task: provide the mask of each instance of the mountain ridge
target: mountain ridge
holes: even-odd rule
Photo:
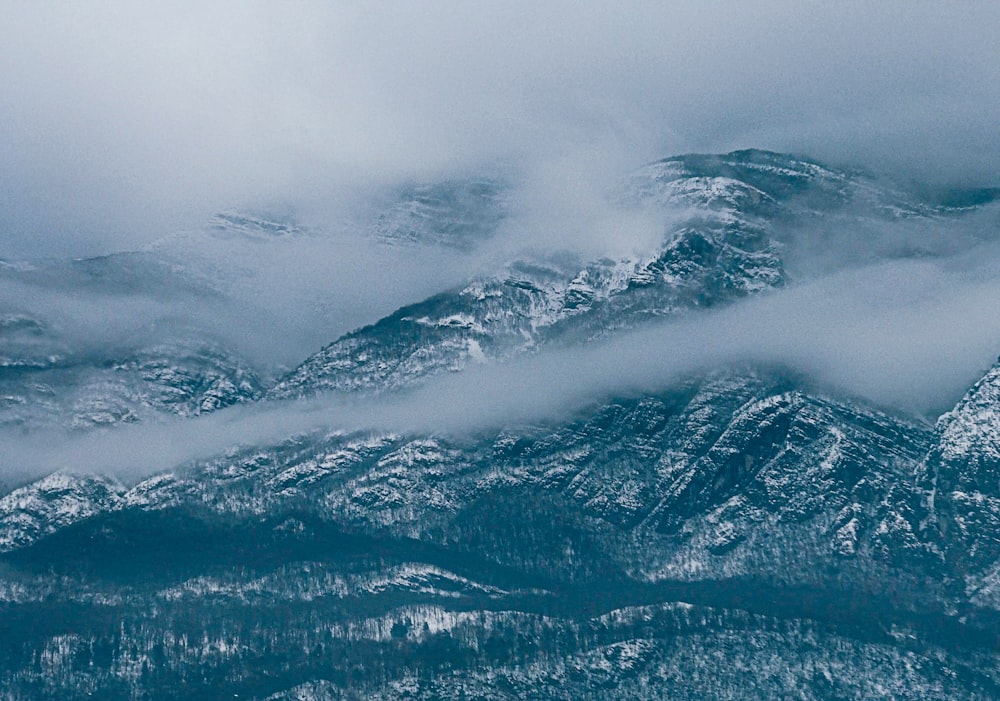
[[[330,426],[209,455],[129,484],[95,475],[54,473],[0,496],[0,611],[8,629],[0,644],[0,690],[10,698],[256,698],[260,699],[435,698],[871,698],[994,699],[1000,691],[1000,364],[992,366],[936,424],[815,387],[791,371],[748,364],[689,373],[655,392],[620,390],[567,416],[466,432],[351,430]],[[808,159],[750,149],[721,155],[687,155],[656,161],[632,173],[615,197],[662,214],[663,237],[646,252],[621,258],[529,257],[408,306],[334,340],[287,374],[270,382],[220,349],[217,374],[182,372],[204,361],[199,338],[186,345],[152,344],[109,367],[112,379],[134,375],[163,390],[151,408],[189,417],[235,404],[286,401],[325,392],[374,395],[406,392],[438,375],[546,350],[577,347],[669,316],[692,315],[801,282],[786,266],[794,235],[822,222],[919,220],[947,228],[954,212],[938,202],[912,200],[858,172],[830,169]],[[497,220],[465,219],[446,185],[403,192],[399,212],[406,246],[476,246],[480,236],[499,236]],[[34,353],[43,320],[11,314],[0,331]],[[269,245],[300,235],[294,226],[272,230],[236,214],[223,220]],[[109,271],[106,289],[128,290],[135,271]],[[13,365],[0,374],[1,387],[16,386]]]

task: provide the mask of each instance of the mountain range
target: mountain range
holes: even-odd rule
[[[879,405],[811,380],[798,369],[748,360],[685,373],[653,390],[624,386],[551,419],[503,418],[468,431],[358,428],[331,415],[325,425],[200,456],[168,470],[117,475],[68,470],[11,479],[0,501],[0,697],[12,699],[104,699],[609,698],[1000,699],[1000,360],[939,418]],[[616,257],[531,249],[326,341],[311,354],[287,364],[254,360],[252,346],[213,332],[212,317],[280,249],[323,236],[284,217],[234,212],[219,215],[206,230],[172,237],[140,251],[74,261],[0,261],[0,426],[8,437],[103,435],[111,446],[135,424],[203,426],[208,414],[290,407],[332,397],[344,402],[399,402],[449,377],[600,344],[772,295],[873,260],[943,259],[983,244],[963,223],[993,213],[998,190],[928,192],[786,154],[750,150],[668,158],[629,172],[607,198],[613,211],[641,212],[662,234],[643,249]],[[402,186],[360,230],[386,249],[474,255],[518,227],[516,187],[497,177]],[[120,307],[142,317],[103,336],[83,335],[71,320],[81,299],[113,316]],[[296,302],[321,310],[338,304],[304,287]],[[885,233],[901,221],[922,235],[902,239]]]

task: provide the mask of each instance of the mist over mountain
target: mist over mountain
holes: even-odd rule
[[[447,697],[470,692],[488,697],[774,696],[795,688],[814,698],[869,695],[887,687],[903,698],[994,697],[1000,527],[996,393],[998,212],[990,190],[936,195],[798,156],[745,150],[669,157],[624,172],[555,237],[538,242],[539,203],[518,184],[491,177],[413,185],[379,192],[342,238],[277,215],[233,211],[137,251],[77,260],[42,259],[5,265],[0,462],[9,485],[0,500],[1,596],[10,634],[1,648],[4,690],[13,697],[236,695],[260,698]],[[759,667],[766,655],[768,672],[734,673],[730,663]]]
[[[897,7],[676,4],[458,6],[200,2],[153,8],[110,2],[92,5],[0,8],[0,699],[619,699],[1000,699],[1000,151],[996,4]]]

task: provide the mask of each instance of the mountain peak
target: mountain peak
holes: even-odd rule
[[[943,463],[964,468],[963,473],[981,488],[991,485],[988,491],[1000,494],[1000,358],[997,363],[972,387],[955,408],[941,417],[938,423],[941,438],[939,443],[940,457]]]
[[[79,476],[64,472],[56,472],[37,481],[15,490],[0,499],[0,552],[22,547],[46,535],[111,508],[117,501],[120,494],[124,491],[119,483],[107,478],[95,476]]]

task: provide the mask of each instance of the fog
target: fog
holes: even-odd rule
[[[957,6],[841,4],[731,3],[506,4],[490,8],[454,3],[305,3],[180,2],[153,8],[127,2],[5,4],[0,18],[0,312],[38,317],[45,325],[38,352],[106,358],[177,338],[207,339],[236,350],[264,373],[277,374],[346,332],[478,275],[493,274],[517,256],[562,253],[583,261],[648,252],[685,213],[621,208],[607,194],[636,166],[667,155],[753,147],[805,154],[836,165],[859,167],[895,183],[921,182],[932,188],[1000,185],[999,4],[983,2]],[[82,435],[0,434],[0,476],[12,479],[63,469],[110,471],[131,479],[239,445],[282,441],[295,432],[336,429],[466,433],[525,423],[560,421],[608,397],[661,391],[681,377],[727,367],[779,367],[803,377],[812,390],[847,396],[930,420],[949,408],[1000,352],[998,209],[953,220],[868,218],[863,211],[827,213],[801,230],[776,232],[792,285],[721,310],[688,315],[582,348],[557,350],[433,379],[418,390],[377,400],[336,397],[238,407],[188,421],[169,420]],[[508,214],[495,237],[471,250],[380,245],[371,236],[372,222],[402,184],[468,177],[494,177],[508,184]],[[228,210],[275,211],[299,229],[273,240],[212,235],[210,216]],[[69,259],[124,251],[133,253],[85,263]]]
[[[349,193],[410,179],[423,180],[499,169],[529,183],[557,182],[566,163],[589,164],[589,181],[672,153],[754,147],[806,153],[828,161],[862,166],[903,179],[993,186],[1000,164],[998,54],[1000,7],[992,1],[955,4],[673,3],[506,3],[492,7],[459,3],[179,2],[155,6],[109,1],[97,3],[5,3],[0,10],[0,255],[7,260],[46,255],[77,256],[134,248],[172,231],[198,226],[213,212],[233,207],[291,206],[323,223],[327,204]]]
[[[237,353],[262,372],[286,370],[340,335],[385,316],[398,308],[459,284],[492,264],[489,258],[434,248],[382,246],[361,229],[306,231],[275,240],[217,237],[209,227],[167,237],[148,250],[85,261],[46,261],[0,272],[0,315],[21,315],[40,321],[46,333],[31,340],[43,355],[54,353],[75,361],[119,359],[132,352],[166,342],[215,343]]]
[[[892,261],[841,271],[812,282],[743,301],[717,311],[693,313],[583,347],[549,350],[506,363],[489,363],[429,380],[424,386],[406,393],[370,398],[329,395],[306,401],[267,402],[257,406],[238,406],[195,419],[169,420],[74,436],[0,435],[0,467],[10,479],[60,470],[113,472],[127,481],[240,446],[276,444],[296,434],[335,430],[368,430],[462,436],[509,427],[561,422],[611,399],[665,391],[678,380],[702,373],[726,370],[776,369],[803,377],[810,391],[860,399],[888,411],[930,421],[949,409],[993,363],[1000,348],[1000,317],[996,313],[1000,292],[1000,248],[989,246],[942,261]]]

